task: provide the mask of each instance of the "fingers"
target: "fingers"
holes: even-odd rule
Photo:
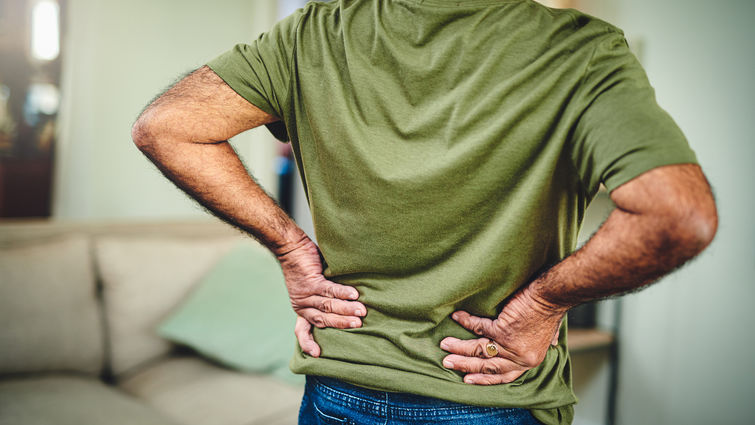
[[[345,316],[353,316],[362,317],[366,315],[366,308],[361,302],[353,301],[346,301],[339,299],[320,296],[310,296],[301,300],[297,300],[295,308],[304,308],[308,307],[315,308],[325,313],[332,313]]]
[[[553,328],[556,323],[549,321],[530,323],[524,321],[525,326],[521,325],[523,320],[509,314],[502,318],[502,312],[496,320],[475,316],[463,311],[457,311],[452,314],[452,318],[467,330],[484,337],[470,340],[462,340],[451,337],[444,338],[440,344],[441,348],[451,353],[443,359],[443,366],[464,373],[464,383],[480,385],[493,385],[513,382],[525,372],[541,364],[550,345],[558,345],[559,327]],[[487,350],[491,340],[496,341],[495,349]]]
[[[485,359],[476,357],[469,357],[453,354],[445,357],[443,361],[444,367],[466,373],[464,382],[469,383],[493,384],[508,383],[514,380],[528,369],[507,359],[500,357],[489,358]],[[496,377],[492,379],[488,377]],[[467,380],[471,378],[471,382]]]
[[[518,378],[524,373],[524,370],[516,370],[507,373],[498,375],[478,374],[469,374],[464,377],[464,382],[468,384],[483,385],[494,385],[511,383]]]
[[[301,300],[297,300],[294,305],[294,309],[298,315],[304,318],[310,323],[320,328],[327,327],[333,327],[343,329],[361,327],[362,323],[360,317],[366,316],[366,308],[362,303],[354,301],[346,301],[338,299],[319,296],[311,296]]]
[[[321,278],[321,281],[297,287],[290,295],[293,308],[298,315],[304,318],[310,323],[318,327],[334,327],[342,329],[360,327],[362,323],[360,317],[366,316],[368,310],[360,301],[350,301],[359,297],[358,291],[353,287],[334,283]]]
[[[450,354],[443,359],[443,364],[445,367],[466,373],[476,373],[501,374],[510,371],[513,367],[511,362],[505,359],[498,357],[487,359],[483,359],[475,357],[468,357],[454,354]]]
[[[311,330],[311,324],[305,319],[298,315],[297,318],[294,331],[299,344],[304,352],[314,357],[319,357],[320,353],[320,348],[314,339]]]
[[[491,342],[488,338],[484,338],[468,340],[463,340],[452,337],[447,337],[441,341],[440,346],[442,349],[451,353],[468,357],[487,358],[494,357],[489,355],[486,349],[487,344]]]
[[[357,300],[359,296],[358,291],[354,288],[350,286],[338,284],[330,281],[324,280],[322,286],[318,292],[321,295],[326,297],[342,299],[343,300]]]
[[[342,329],[361,327],[362,323],[361,319],[359,317],[351,316],[345,316],[333,313],[326,313],[316,308],[301,308],[296,310],[297,314],[307,320],[311,324],[319,328],[330,327]]]
[[[489,337],[493,337],[492,333],[493,331],[493,320],[487,318],[483,318],[471,315],[464,311],[457,311],[452,314],[452,318],[462,326],[478,335],[483,335]]]
[[[360,327],[362,323],[360,317],[366,316],[368,309],[360,302],[356,301],[359,297],[359,292],[353,287],[332,282],[323,277],[323,259],[317,246],[308,237],[303,237],[301,241],[290,250],[278,255],[288,291],[292,307],[297,314],[311,324],[320,327],[328,327],[347,328]]]

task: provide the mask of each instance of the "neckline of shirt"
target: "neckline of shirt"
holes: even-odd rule
[[[519,3],[529,0],[403,0],[408,1],[422,5],[427,5],[449,7],[462,7],[485,6],[491,6],[512,3]]]

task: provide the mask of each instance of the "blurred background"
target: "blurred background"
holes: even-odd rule
[[[660,103],[683,129],[716,193],[721,222],[716,240],[699,258],[653,287],[615,301],[600,303],[588,325],[609,332],[609,342],[574,355],[574,375],[580,402],[576,408],[578,424],[751,424],[755,415],[755,338],[748,329],[755,329],[755,227],[754,223],[755,97],[755,3],[751,0],[577,0],[542,2],[554,7],[573,7],[613,23],[624,30],[632,48],[645,67]],[[130,127],[146,103],[179,77],[240,42],[251,41],[281,18],[304,4],[305,0],[243,0],[201,1],[1,0],[0,5],[0,217],[5,221],[34,218],[95,222],[209,219],[206,213],[176,189],[136,149],[130,139]],[[304,196],[285,148],[262,128],[237,136],[231,141],[255,178],[284,205],[307,232],[312,229]],[[610,211],[610,202],[604,194],[597,199],[583,231],[583,241]]]

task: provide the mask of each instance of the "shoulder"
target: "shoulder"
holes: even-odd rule
[[[332,1],[310,1],[306,3],[306,5],[299,9],[294,14],[302,21],[318,21],[332,19],[339,16],[342,12],[344,8],[348,7],[350,2],[339,0],[334,0]]]
[[[544,37],[548,40],[548,44],[552,48],[571,53],[580,53],[588,58],[600,46],[604,44],[619,43],[624,41],[624,32],[618,27],[606,21],[586,13],[573,9],[559,9],[547,7],[535,1],[526,1],[520,3],[516,9],[517,19],[527,27],[533,37]]]

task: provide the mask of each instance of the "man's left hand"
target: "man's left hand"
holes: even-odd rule
[[[543,361],[550,346],[558,344],[559,327],[566,310],[554,308],[537,299],[527,287],[513,295],[496,319],[477,317],[463,311],[453,313],[452,318],[465,328],[484,338],[465,340],[449,337],[442,340],[440,344],[441,348],[451,353],[442,360],[445,367],[466,373],[463,381],[468,384],[489,385],[509,383],[515,380],[525,372],[537,366]]]

